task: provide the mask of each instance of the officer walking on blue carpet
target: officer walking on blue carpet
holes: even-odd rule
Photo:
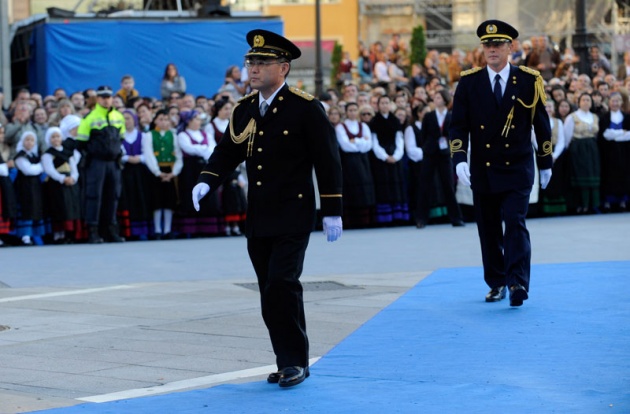
[[[455,93],[450,130],[451,152],[459,181],[472,187],[474,208],[481,248],[485,282],[490,288],[485,302],[496,302],[504,299],[509,289],[510,306],[521,306],[528,297],[530,278],[531,244],[525,221],[535,174],[534,151],[531,141],[532,126],[535,132],[538,149],[535,156],[540,173],[540,185],[544,189],[551,179],[552,153],[550,122],[544,106],[546,99],[542,77],[539,72],[523,66],[517,67],[508,63],[513,41],[518,37],[518,31],[507,23],[497,20],[487,20],[477,28],[487,66],[464,71]]]
[[[291,67],[291,61],[300,57],[301,51],[289,40],[275,33],[263,30],[253,30],[246,35],[251,48],[245,56],[250,84],[255,91],[239,100],[232,113],[226,135],[217,146],[206,164],[192,193],[194,206],[199,212],[199,203],[206,194],[219,188],[241,162],[245,160],[249,182],[246,230],[248,252],[258,279],[263,319],[268,329],[278,369],[268,377],[268,383],[278,383],[280,387],[291,387],[302,382],[309,376],[308,357],[309,349],[300,276],[310,233],[314,230],[316,213],[314,185],[312,175],[314,167],[319,189],[324,232],[329,242],[337,240],[342,234],[342,175],[339,151],[335,131],[328,119],[321,104],[312,95],[287,85],[285,81]]]

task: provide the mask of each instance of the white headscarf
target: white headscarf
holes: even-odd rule
[[[19,141],[16,146],[16,153],[18,153],[23,150],[28,153],[35,155],[39,154],[38,153],[38,141],[37,134],[33,131],[28,131],[22,132],[22,134]],[[25,138],[30,135],[34,137],[35,143],[33,147],[30,151],[26,151],[23,145]]]
[[[54,133],[58,133],[61,137],[62,141],[62,143],[65,138],[63,134],[61,129],[58,127],[50,127],[46,130],[45,139],[45,140],[47,147],[52,147],[50,140],[50,139]]]
[[[73,114],[69,114],[61,120],[59,128],[61,129],[62,137],[64,139],[70,136],[70,131],[74,128],[79,126],[81,122],[81,118],[78,116]]]

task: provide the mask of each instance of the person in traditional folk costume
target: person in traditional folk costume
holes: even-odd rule
[[[554,101],[550,100],[545,103],[545,108],[549,116],[551,132],[553,167],[552,167],[553,177],[546,189],[541,190],[540,202],[542,206],[542,212],[546,215],[558,215],[567,213],[567,192],[569,188],[568,174],[565,151],[566,147],[565,143],[564,126],[563,121],[555,116],[555,106]]]
[[[599,128],[599,118],[590,111],[592,104],[592,98],[589,93],[582,93],[578,99],[578,109],[567,117],[565,121],[565,138],[570,157],[570,181],[573,192],[573,202],[577,214],[595,213],[599,211],[600,201],[601,168],[601,163],[597,139]]]
[[[404,154],[404,141],[402,127],[399,121],[390,110],[390,99],[386,95],[378,98],[378,112],[371,121],[369,126],[372,133],[372,160],[371,167],[375,190],[376,215],[375,220],[377,224],[386,225],[405,222],[409,220],[409,216],[407,200],[407,193],[404,186],[404,173],[402,161]]]
[[[618,92],[613,92],[609,99],[610,112],[604,114],[600,117],[598,140],[601,162],[601,190],[603,198],[603,211],[610,211],[612,207],[616,208],[621,211],[627,210],[630,199],[630,116],[621,111],[622,103],[622,95]]]
[[[368,227],[373,221],[374,207],[375,203],[374,184],[371,171],[369,154],[372,149],[372,136],[368,125],[359,120],[359,108],[356,102],[347,102],[346,107],[346,119],[335,127],[337,140],[339,144],[343,175],[344,201],[344,221],[347,228],[355,228]]]
[[[237,168],[229,179],[218,190],[221,200],[222,209],[225,215],[225,220],[226,224],[225,229],[226,235],[241,235],[240,223],[244,222],[246,218],[247,203],[244,188],[247,184],[245,177]],[[209,137],[213,139],[218,144],[223,138],[229,123],[229,119],[233,108],[232,102],[227,98],[223,98],[216,101],[212,109],[212,117],[205,130]]]
[[[220,205],[219,194],[215,192],[203,200],[200,213],[196,212],[191,199],[185,195],[191,192],[205,164],[216,147],[216,142],[201,129],[201,120],[199,111],[181,111],[177,137],[179,146],[183,154],[183,166],[178,178],[179,191],[182,196],[179,200],[178,212],[176,216],[176,226],[179,232],[187,236],[208,236],[224,234],[225,230],[224,216]]]
[[[25,131],[21,136],[16,148],[15,163],[18,172],[14,185],[19,207],[16,234],[21,240],[24,245],[34,245],[34,237],[45,236],[43,195],[41,177],[43,170],[40,160],[40,156],[38,152],[37,137],[34,131]]]
[[[81,236],[82,228],[81,222],[80,195],[78,184],[79,174],[74,152],[64,148],[62,130],[57,127],[51,127],[46,131],[45,140],[48,148],[41,158],[42,167],[47,176],[44,186],[45,199],[48,215],[52,221],[53,239],[54,243],[73,243]]]
[[[77,240],[88,240],[88,227],[85,221],[85,174],[86,160],[79,148],[79,142],[77,139],[79,127],[81,123],[81,117],[71,114],[64,117],[61,121],[59,126],[63,138],[62,145],[65,151],[72,152],[78,171],[78,179],[77,186],[79,193],[79,206],[80,210],[81,234],[77,236]]]
[[[171,128],[171,122],[167,109],[162,109],[156,113],[149,132],[144,134],[142,140],[142,150],[147,167],[154,176],[149,189],[152,203],[154,232],[156,239],[173,239],[172,225],[174,211],[177,206],[178,195],[176,183],[177,177],[183,168],[183,157],[176,138],[176,131]]]
[[[128,109],[122,111],[125,121],[125,128],[124,139],[122,143],[123,153],[121,159],[123,167],[121,176],[122,180],[122,189],[118,209],[118,214],[120,226],[120,234],[126,238],[146,240],[152,232],[151,225],[152,212],[150,205],[150,195],[148,191],[149,186],[150,174],[145,164],[145,156],[142,150],[142,134],[137,114],[132,110]]]
[[[450,147],[448,138],[451,119],[451,113],[448,109],[451,99],[449,93],[443,89],[435,92],[433,99],[435,109],[424,116],[421,134],[423,157],[420,175],[420,203],[419,216],[416,223],[420,229],[428,223],[431,205],[429,196],[435,191],[436,183],[440,188],[445,200],[451,225],[455,227],[461,227],[465,225],[455,196],[454,177],[454,171],[450,154]],[[435,181],[436,174],[438,178],[437,183]]]

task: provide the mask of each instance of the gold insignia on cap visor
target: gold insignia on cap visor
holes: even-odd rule
[[[496,33],[497,31],[497,26],[493,24],[488,24],[486,28],[486,33],[491,34]]]
[[[265,40],[263,36],[261,35],[256,35],[254,38],[253,43],[253,47],[263,47],[265,43]]]

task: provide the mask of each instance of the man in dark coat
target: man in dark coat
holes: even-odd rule
[[[202,172],[192,194],[196,210],[204,194],[217,189],[242,161],[246,160],[249,183],[246,231],[249,255],[257,276],[261,297],[262,315],[269,332],[279,371],[268,376],[268,382],[287,387],[297,385],[309,376],[308,359],[308,342],[300,277],[310,233],[314,228],[316,214],[314,185],[311,171],[315,169],[320,197],[324,231],[329,242],[335,241],[342,234],[342,173],[338,146],[334,129],[328,120],[321,104],[311,95],[285,84],[285,79],[289,72],[291,60],[299,57],[301,52],[293,43],[281,36],[264,30],[253,30],[246,35],[251,48],[245,57],[251,87],[257,91],[242,98],[234,108],[226,135],[215,149]]]
[[[540,172],[540,186],[545,189],[551,177],[552,153],[550,122],[544,106],[545,98],[543,79],[537,71],[523,66],[517,67],[508,64],[513,39],[518,37],[518,31],[504,21],[490,20],[479,25],[477,32],[482,44],[487,66],[464,71],[455,93],[450,130],[451,151],[458,178],[463,184],[472,186],[474,207],[481,247],[485,281],[491,289],[486,298],[486,302],[496,302],[504,298],[509,287],[511,306],[520,306],[528,297],[530,274],[531,244],[525,221],[535,173],[533,148],[531,140],[532,125],[536,135],[537,147],[536,159]],[[470,161],[468,152],[470,143]]]

